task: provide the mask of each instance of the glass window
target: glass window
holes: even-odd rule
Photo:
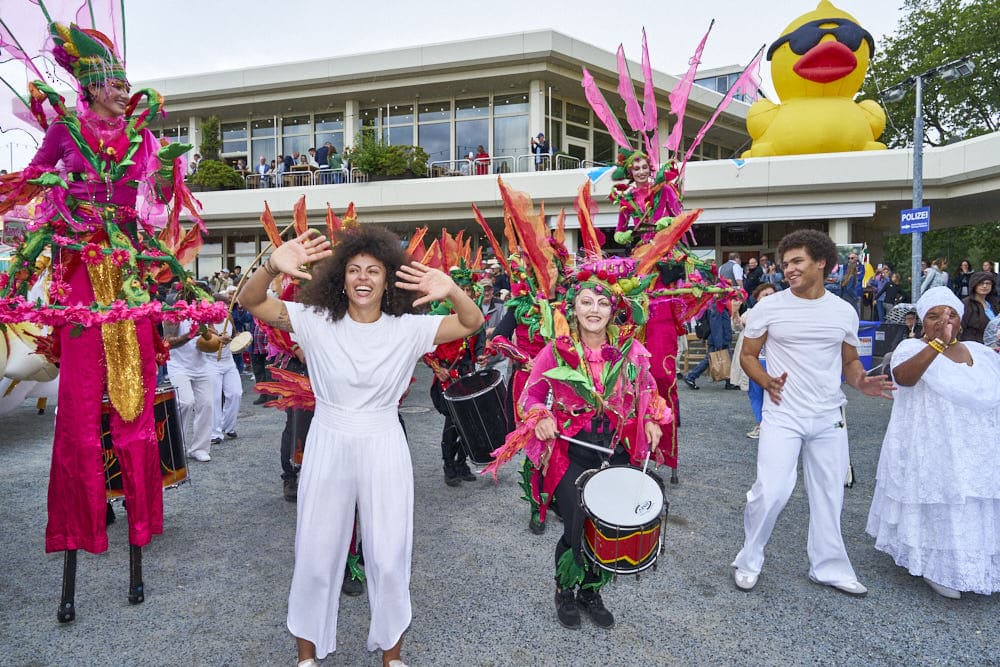
[[[590,126],[590,109],[572,103],[566,102],[566,120],[569,122]]]
[[[478,145],[488,146],[489,121],[484,118],[476,120],[463,121],[455,123],[455,157],[460,158],[467,155],[470,151],[474,153]],[[497,155],[502,154],[497,148]],[[500,146],[496,142],[494,146]]]
[[[494,155],[499,156],[515,156],[528,154],[529,148],[528,116],[525,114],[516,116],[498,117],[494,119]]]
[[[251,139],[252,161],[253,166],[257,164],[259,157],[263,156],[269,160],[276,158],[276,142],[274,138],[268,138],[264,139]]]
[[[274,130],[274,118],[268,118],[266,119],[259,119],[251,121],[251,138],[273,137],[275,133]]]
[[[315,116],[316,140],[315,146],[318,148],[328,141],[332,143],[339,151],[343,151],[344,141],[344,116],[343,112],[337,112]]]
[[[227,267],[231,268],[238,265],[241,266],[243,273],[246,273],[257,253],[257,237],[254,233],[245,235],[229,235],[226,240],[227,250]]]
[[[309,116],[296,116],[294,117],[286,117],[282,119],[282,129],[284,135],[312,133],[312,124]]]
[[[584,140],[589,140],[589,128],[583,127],[577,125],[567,124],[566,129],[566,133],[568,136]]]
[[[387,136],[387,142],[391,145],[414,145],[414,136],[412,124],[410,125],[386,128]]]
[[[437,121],[449,121],[451,118],[451,101],[442,101],[433,103],[421,104],[419,108],[419,113],[418,120],[420,123]]]
[[[593,133],[593,160],[596,162],[614,164],[616,159],[616,145],[610,135],[604,132],[595,129]]]
[[[296,116],[282,118],[282,130],[283,134],[282,145],[283,154],[290,155],[297,151],[301,154],[306,154],[309,148],[314,146],[312,132],[312,122],[310,116]]]
[[[222,143],[222,152],[227,154],[230,153],[246,152],[247,148],[247,122],[240,122],[238,123],[224,123],[221,125]]]
[[[489,98],[478,98],[456,101],[456,118],[460,119],[469,118],[476,118],[478,117],[485,118],[489,116]]]
[[[758,246],[763,245],[764,237],[764,225],[759,223],[751,224],[723,225],[721,228],[720,246]]]
[[[551,101],[551,113],[552,117],[557,118],[563,118],[563,101],[558,99],[553,98]]]
[[[544,130],[550,142],[550,146],[552,150],[556,150],[563,143],[563,135],[562,122],[559,120],[554,120],[547,118]]]
[[[365,109],[360,112],[359,120],[361,129],[367,129],[372,128],[376,129],[380,126],[379,119],[379,109]]]
[[[696,245],[710,248],[716,246],[716,229],[718,229],[718,225],[702,224],[695,224],[692,228],[696,242]]]
[[[222,245],[220,241],[208,242],[203,244],[198,254],[196,261],[196,274],[200,279],[209,280],[215,272],[221,271],[222,265]]]
[[[494,115],[505,115],[519,113],[527,114],[529,107],[527,93],[523,92],[494,96],[493,104],[494,110]]]
[[[391,126],[397,126],[407,124],[412,125],[413,121],[413,105],[391,105],[383,112],[383,117],[386,125]]]
[[[450,160],[450,123],[432,123],[418,125],[418,137],[419,145],[428,155],[428,162]]]

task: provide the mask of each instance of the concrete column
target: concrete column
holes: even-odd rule
[[[658,151],[659,159],[661,166],[670,156],[670,151],[663,146],[669,136],[671,127],[667,118],[667,113],[661,109],[658,115],[658,121],[657,126],[660,144]]]
[[[836,244],[846,244],[851,243],[851,221],[848,219],[831,219],[828,223],[829,235]]]
[[[551,145],[551,137],[548,137],[549,132],[546,126],[545,117],[547,109],[546,86],[544,81],[538,80],[532,80],[529,84],[529,91],[528,95],[529,107],[529,133],[530,137],[536,137],[539,132],[544,133],[549,140]],[[534,160],[529,160],[530,165],[529,170],[534,172]]]
[[[347,100],[345,105],[344,124],[344,148],[346,149],[353,146],[353,142],[360,128],[359,116],[360,112],[360,102],[357,100]]]
[[[188,159],[192,158],[194,153],[200,153],[200,145],[202,138],[201,125],[201,121],[200,117],[190,116],[188,120],[189,134],[189,143],[191,143],[194,148],[188,153]]]
[[[565,247],[571,256],[577,252],[579,245],[580,230],[576,229],[565,229]]]

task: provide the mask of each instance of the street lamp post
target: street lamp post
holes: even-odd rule
[[[911,76],[901,82],[878,92],[884,103],[892,103],[900,101],[911,86],[915,88],[915,112],[913,126],[913,168],[912,209],[923,207],[923,142],[924,126],[922,110],[923,85],[925,81],[937,77],[946,83],[971,74],[974,70],[974,64],[969,55],[960,59],[946,63],[919,74]],[[920,296],[918,292],[921,281],[920,265],[922,258],[922,232],[911,232],[911,301],[915,302]]]

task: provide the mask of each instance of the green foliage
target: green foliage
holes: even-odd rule
[[[204,120],[201,127],[202,137],[202,141],[199,152],[204,160],[211,160],[218,161],[222,145],[220,135],[220,125],[218,117],[211,116]]]
[[[937,78],[925,82],[923,94],[923,110],[925,125],[925,143],[938,146],[1000,130],[1000,42],[997,38],[997,27],[1000,23],[1000,4],[995,0],[904,0],[896,33],[878,44],[863,89],[864,96],[879,100],[877,91],[893,85],[912,75],[921,73],[970,54],[975,66],[974,74],[947,83]],[[911,89],[901,101],[884,105],[889,119],[882,139],[890,148],[906,146],[911,142],[916,93]]]
[[[978,270],[984,260],[995,261],[1000,260],[1000,222],[934,230],[924,234],[922,241],[923,258],[929,262],[937,258],[942,257],[948,260],[948,272],[954,274],[962,260],[969,260],[974,271]],[[884,255],[887,262],[900,274],[904,284],[909,288],[909,281],[911,262],[911,237],[907,233],[887,238],[884,245]]]
[[[345,156],[349,161],[352,169],[357,169],[372,176],[405,176],[420,177],[426,175],[428,155],[420,146],[389,145],[382,143],[370,131],[359,134],[353,147],[345,151]]]
[[[219,161],[203,158],[196,172],[191,178],[191,182],[208,190],[229,189],[238,189],[244,186],[244,178],[230,166]]]

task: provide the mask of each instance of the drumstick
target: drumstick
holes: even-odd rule
[[[559,433],[556,436],[571,443],[596,451],[610,455],[614,455],[614,450],[577,439]]]

